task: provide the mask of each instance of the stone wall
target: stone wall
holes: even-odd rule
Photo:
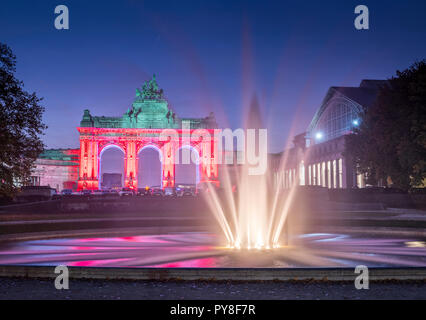
[[[339,190],[335,189],[328,192],[329,198],[330,201],[352,203],[382,203],[385,207],[404,208],[411,208],[426,209],[426,194],[395,193],[387,193],[383,191],[372,189],[347,189]]]

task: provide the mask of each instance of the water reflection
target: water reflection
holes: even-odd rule
[[[172,268],[188,267],[199,268],[230,267],[269,267],[273,268],[298,267],[351,267],[362,263],[368,266],[426,266],[426,253],[425,242],[418,239],[355,238],[347,235],[331,234],[304,234],[292,240],[292,245],[273,250],[241,249],[229,249],[218,246],[219,241],[215,235],[204,233],[182,233],[178,234],[101,238],[60,239],[29,241],[10,243],[0,247],[0,264],[19,265],[54,265],[63,264],[71,266],[100,267],[149,267]]]

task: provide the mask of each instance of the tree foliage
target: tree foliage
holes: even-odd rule
[[[0,197],[9,197],[13,195],[19,185],[26,182],[30,176],[34,161],[43,150],[43,144],[40,137],[46,127],[42,121],[42,115],[45,109],[40,104],[41,99],[37,97],[35,93],[29,93],[23,90],[23,82],[15,78],[16,64],[16,57],[7,45],[0,43]]]
[[[351,157],[357,166],[360,173],[366,174],[368,183],[374,184],[381,179],[386,183],[390,180],[393,186],[406,190],[412,187],[421,185],[426,177],[426,60],[414,64],[403,72],[397,71],[397,76],[389,79],[388,84],[382,87],[375,103],[370,108],[366,108],[361,116],[362,121],[358,129],[346,138],[346,154]]]

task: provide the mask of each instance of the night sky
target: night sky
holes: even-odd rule
[[[270,151],[281,151],[289,137],[305,130],[330,86],[358,86],[362,79],[384,79],[407,67],[415,61],[426,58],[426,1],[341,1],[238,1],[234,0],[196,1],[33,1],[7,0],[0,4],[0,41],[9,45],[17,56],[17,77],[24,81],[26,90],[35,91],[44,98],[45,113],[44,120],[49,127],[43,139],[49,148],[78,147],[78,133],[76,129],[86,108],[91,110],[92,115],[121,116],[132,103],[136,89],[154,73],[173,109],[182,117],[202,117],[214,110],[221,127],[241,127],[244,107],[255,94],[259,99],[269,133]],[[368,5],[370,12],[370,31],[359,31],[354,28],[354,7],[360,4]],[[60,4],[68,5],[70,13],[70,30],[55,30],[54,25],[54,7]]]

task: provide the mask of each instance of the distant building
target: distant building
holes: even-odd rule
[[[55,189],[59,192],[64,189],[70,189],[77,190],[77,184],[79,165],[79,149],[50,149],[44,151],[38,158],[35,163],[35,167],[32,174],[30,185],[37,186],[49,186]]]
[[[287,188],[293,185],[310,185],[331,188],[340,188],[365,187],[365,181],[363,175],[358,175],[352,163],[344,157],[345,143],[345,136],[353,131],[360,123],[360,114],[364,108],[370,107],[376,99],[380,88],[387,82],[384,80],[363,80],[359,87],[330,87],[320,107],[316,112],[306,132],[295,136],[293,140],[294,147],[285,151],[286,156],[279,154],[271,156],[271,163],[275,171],[274,175],[276,183],[283,188]]]

